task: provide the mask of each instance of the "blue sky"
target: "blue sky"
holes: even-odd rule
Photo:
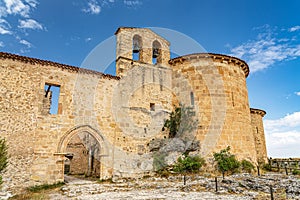
[[[198,42],[207,52],[220,53],[236,56],[246,61],[250,67],[251,73],[247,80],[249,92],[250,107],[266,109],[265,127],[268,151],[269,156],[276,157],[300,157],[300,69],[300,1],[294,0],[250,0],[214,0],[208,1],[194,0],[62,0],[43,1],[39,0],[0,0],[0,51],[8,52],[77,66],[81,66],[87,55],[99,44],[106,39],[112,37],[119,26],[148,27],[161,27],[177,31],[186,35]]]

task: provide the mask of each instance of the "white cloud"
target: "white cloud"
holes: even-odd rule
[[[259,71],[267,68],[278,62],[286,60],[291,60],[300,57],[300,45],[296,39],[292,37],[288,38],[284,37],[283,38],[279,37],[276,28],[272,28],[267,25],[265,26],[254,29],[256,30],[263,31],[263,32],[259,34],[255,40],[252,40],[230,49],[232,55],[246,60],[249,65],[251,72]]]
[[[92,40],[93,39],[89,37],[84,40],[87,42],[88,42]]]
[[[4,29],[6,28],[1,27],[1,24],[0,27],[0,34],[12,34],[12,32],[8,30]]]
[[[93,14],[99,14],[102,10],[102,9],[106,7],[110,7],[112,5],[120,2],[124,5],[129,8],[135,8],[140,6],[141,4],[142,6],[142,1],[140,0],[124,0],[120,1],[112,0],[88,0],[86,5],[87,6],[82,9],[83,12]],[[72,4],[76,5],[80,5],[78,4],[74,3]]]
[[[300,30],[300,26],[299,25],[297,26],[292,27],[288,30],[291,32],[295,32],[294,31]]]
[[[11,26],[10,25],[6,20],[2,19],[0,19],[0,34],[12,34],[12,32],[10,30]]]
[[[36,7],[38,3],[36,0],[25,0],[25,2],[31,6],[31,7],[36,8]]]
[[[265,120],[264,122],[266,130],[282,129],[286,127],[295,127],[299,126],[300,128],[300,112],[295,112],[291,114],[288,114],[282,118],[274,120]]]
[[[139,0],[125,0],[123,1],[125,5],[132,7],[135,7],[140,5],[143,3]]]
[[[6,34],[10,35],[16,39],[16,42],[20,40],[15,36],[23,34],[27,35],[29,34],[19,29],[28,29],[43,30],[47,30],[40,23],[33,19],[30,19],[30,15],[32,11],[36,8],[38,4],[38,0],[0,0],[0,35]],[[20,22],[17,25],[16,21]],[[18,20],[17,20],[15,20],[19,18],[22,18]]]
[[[24,45],[28,48],[31,48],[32,46],[33,45],[29,42],[25,40],[20,40],[19,43]]]
[[[43,30],[43,26],[38,22],[32,19],[27,19],[25,20],[19,20],[19,26],[18,26],[19,28],[28,29],[38,29]]]
[[[299,153],[300,135],[300,112],[294,112],[293,114],[288,114],[282,118],[273,120],[264,120],[264,123],[266,135],[266,140],[268,151],[269,156],[274,157],[300,157]]]
[[[0,43],[0,47],[4,47],[4,44],[1,40]]]
[[[21,0],[4,0],[5,6],[6,6],[6,10],[5,10],[7,14],[20,15],[24,17],[29,17],[30,10],[31,8],[30,4],[26,4]]]
[[[101,11],[101,7],[99,6],[97,1],[93,0],[89,2],[88,3],[88,8],[84,8],[83,11],[87,13],[95,14],[99,14]]]
[[[300,96],[300,90],[299,92],[295,92],[296,95],[299,96]]]

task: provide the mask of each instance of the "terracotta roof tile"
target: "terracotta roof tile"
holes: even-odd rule
[[[59,68],[68,70],[72,72],[79,73],[91,74],[100,76],[104,78],[120,80],[120,77],[102,73],[97,71],[92,70],[78,67],[64,64],[59,63],[46,60],[42,60],[40,59],[27,57],[9,53],[5,52],[0,52],[0,59],[8,59],[15,60],[26,63],[29,63],[33,65],[38,64],[44,66],[53,66]]]

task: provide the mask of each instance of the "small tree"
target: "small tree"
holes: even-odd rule
[[[205,160],[202,158],[198,156],[190,156],[189,155],[185,156],[183,157],[185,158],[179,157],[176,164],[174,165],[173,170],[176,172],[182,173],[191,172],[198,172],[203,165],[205,164]]]
[[[5,139],[0,139],[0,173],[2,173],[5,169],[7,167],[8,161],[8,156],[7,147]],[[2,184],[2,177],[0,174],[0,184]]]
[[[179,173],[183,174],[184,178],[184,184],[185,186],[186,178],[186,173],[194,173],[199,171],[201,167],[205,164],[205,160],[199,156],[194,156],[184,155],[184,157],[179,157],[173,168],[174,171]]]
[[[218,153],[213,153],[214,159],[217,163],[218,170],[222,173],[223,180],[224,178],[225,172],[230,172],[234,173],[235,172],[239,169],[240,165],[240,163],[235,157],[235,155],[231,154],[230,151],[230,146],[226,147],[228,148],[222,150]]]

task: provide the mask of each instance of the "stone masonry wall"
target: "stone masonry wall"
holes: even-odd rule
[[[202,155],[207,156],[212,156],[212,153],[230,146],[233,152],[240,159],[247,159],[256,163],[256,154],[251,126],[250,112],[248,100],[248,94],[246,84],[246,80],[247,72],[240,65],[245,63],[236,64],[235,60],[229,62],[229,57],[211,54],[196,54],[177,58],[170,61],[174,69],[173,82],[174,88],[180,92],[182,97],[189,97],[192,91],[195,96],[195,106],[196,104],[200,113],[198,116],[199,126],[196,135],[200,142]],[[186,104],[189,104],[188,100]]]
[[[252,129],[254,137],[256,150],[258,159],[259,162],[266,163],[268,162],[267,152],[266,145],[264,130],[263,123],[263,117],[266,113],[265,111],[258,109],[251,108],[251,121]]]
[[[17,191],[21,188],[33,185],[58,182],[64,180],[64,164],[72,139],[79,138],[82,133],[88,134],[98,143],[97,166],[96,172],[100,174],[100,179],[106,179],[114,177],[133,177],[142,176],[153,171],[154,167],[155,155],[150,151],[149,142],[154,139],[168,137],[162,129],[165,121],[174,107],[180,103],[194,108],[198,124],[197,130],[189,135],[200,142],[200,153],[207,158],[212,156],[212,153],[230,146],[239,159],[247,159],[255,163],[260,159],[266,158],[265,142],[262,121],[262,115],[250,112],[246,82],[249,69],[244,61],[229,56],[214,54],[195,54],[180,57],[170,60],[169,42],[148,29],[121,28],[116,32],[117,42],[117,54],[116,65],[118,77],[62,64],[5,53],[0,53],[0,135],[6,138],[9,148],[10,157],[8,170],[4,174],[4,183],[10,190]],[[50,92],[45,98],[45,84],[60,87],[57,114],[49,114],[49,105],[54,94]],[[132,40],[135,35],[139,35],[142,39],[141,55],[139,60],[132,60]],[[161,46],[158,63],[152,64],[152,45],[154,41],[159,42]],[[171,145],[177,145],[181,142],[175,139],[170,143],[166,144],[166,148],[173,149]],[[177,160],[174,156],[167,161]],[[86,161],[72,165],[78,166]]]
[[[13,190],[17,190],[26,186],[44,183],[53,183],[59,181],[63,181],[63,170],[64,156],[66,145],[62,147],[62,151],[58,153],[58,146],[62,141],[64,136],[67,132],[75,127],[86,125],[91,126],[95,129],[104,134],[110,135],[115,131],[109,132],[109,125],[105,123],[99,126],[97,122],[96,115],[97,108],[95,108],[94,95],[97,87],[111,91],[117,81],[117,77],[105,76],[100,74],[83,71],[79,72],[77,68],[54,63],[49,64],[42,61],[34,64],[22,61],[23,57],[17,57],[17,59],[5,59],[4,56],[13,56],[11,55],[1,55],[0,74],[1,81],[0,86],[1,93],[0,100],[0,108],[1,136],[6,138],[9,149],[10,158],[8,168],[4,176],[4,184]],[[59,104],[61,108],[61,114],[52,115],[43,112],[45,107],[45,92],[44,88],[45,84],[59,85],[60,89]]]

